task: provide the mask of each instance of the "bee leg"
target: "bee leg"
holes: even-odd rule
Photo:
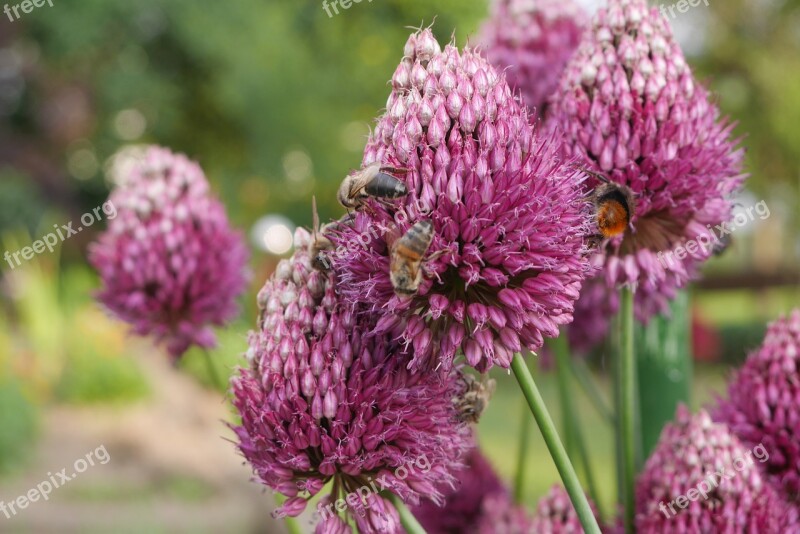
[[[439,258],[440,257],[448,253],[452,252],[450,248],[445,248],[429,255],[426,259],[427,262],[429,262]]]
[[[588,237],[587,240],[590,250],[600,249],[605,239],[603,235],[598,233]]]
[[[408,173],[412,169],[406,168],[401,168],[389,166],[384,166],[380,168],[380,172],[386,172],[391,174],[400,175],[404,175]]]

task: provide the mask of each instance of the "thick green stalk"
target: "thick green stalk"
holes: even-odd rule
[[[566,334],[562,332],[559,337],[549,341],[549,345],[554,354],[562,420],[561,430],[567,453],[573,459],[576,455],[576,447],[574,429],[575,410],[573,405],[569,381],[569,350],[566,339]]]
[[[577,419],[573,421],[578,451],[578,455],[583,466],[587,489],[589,495],[594,502],[601,517],[603,516],[598,492],[588,452],[579,421]]]
[[[598,414],[606,420],[608,424],[613,425],[615,417],[607,401],[601,393],[596,383],[592,378],[585,360],[578,358],[570,358],[569,361],[572,373],[575,377],[594,408],[597,410]]]
[[[511,367],[519,384],[523,394],[535,419],[575,509],[584,530],[588,534],[599,534],[600,530],[571,462],[557,433],[555,426],[538,389],[522,357],[517,353],[512,360]]]
[[[527,405],[526,403],[521,413],[522,415],[519,428],[519,442],[513,493],[515,502],[522,503],[524,499],[529,452],[530,432],[530,425],[531,419],[526,409]]]
[[[637,427],[636,420],[637,409],[636,402],[637,397],[636,380],[636,361],[634,347],[633,291],[626,287],[621,289],[620,328],[620,342],[617,367],[618,377],[617,383],[619,404],[617,414],[619,431],[617,444],[622,464],[620,486],[622,490],[622,502],[623,506],[625,531],[629,534],[633,532],[634,507],[635,501],[634,493],[636,469],[637,446],[636,431]]]
[[[399,513],[401,523],[405,530],[409,534],[426,534],[425,530],[421,525],[402,500],[394,494],[389,494],[390,499]]]
[[[641,419],[643,456],[647,457],[656,445],[665,423],[673,419],[677,406],[682,403],[689,406],[693,368],[689,300],[687,291],[680,291],[671,304],[669,316],[656,316],[645,326],[638,327],[636,331],[636,340],[640,410],[648,416]]]

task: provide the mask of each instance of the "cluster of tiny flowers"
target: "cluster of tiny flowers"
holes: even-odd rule
[[[664,532],[789,532],[787,524],[796,523],[796,514],[767,482],[752,454],[730,431],[726,425],[714,423],[704,410],[693,416],[683,405],[678,410],[676,420],[666,426],[655,449],[638,478],[636,492],[636,532],[643,534],[660,534]]]
[[[440,488],[456,482],[450,473],[461,466],[460,458],[471,443],[469,429],[458,421],[453,399],[463,391],[457,370],[445,376],[409,373],[404,348],[381,337],[368,336],[369,325],[359,322],[364,316],[354,314],[338,302],[334,274],[313,270],[307,250],[311,236],[300,228],[295,235],[296,250],[291,259],[283,260],[258,295],[260,314],[258,331],[251,333],[247,358],[250,366],[232,379],[233,402],[241,417],[241,425],[235,428],[241,453],[252,465],[258,480],[289,498],[276,514],[280,516],[295,516],[302,512],[310,499],[332,480],[332,494],[323,497],[320,507],[322,518],[316,532],[351,532],[335,501],[364,488],[391,491],[407,502],[418,503],[421,497],[441,504],[443,497]],[[374,490],[358,500],[349,513],[361,532],[401,532],[397,510]],[[406,469],[405,476],[399,476],[399,467],[425,459],[428,471]]]
[[[619,292],[609,290],[602,278],[596,277],[585,280],[580,297],[575,304],[574,320],[567,328],[570,349],[577,355],[586,355],[607,337],[611,320],[619,308]]]
[[[532,528],[531,520],[523,507],[515,505],[509,492],[488,461],[478,449],[474,449],[464,458],[468,468],[458,473],[458,489],[447,496],[444,508],[428,503],[415,507],[412,511],[428,534],[446,534],[456,532],[467,534],[525,534],[539,531]]]
[[[483,24],[480,41],[489,61],[500,71],[505,71],[510,86],[515,90],[520,90],[529,111],[539,117],[543,117],[546,102],[557,87],[559,79],[567,62],[577,48],[588,18],[582,8],[571,0],[493,0],[491,17]]]
[[[733,378],[728,389],[728,399],[722,401],[714,414],[715,420],[726,423],[747,447],[761,443],[771,453],[765,466],[770,477],[787,495],[792,501],[800,501],[800,381],[797,376],[800,365],[800,310],[795,310],[787,317],[771,324],[761,347],[751,354]]]
[[[237,315],[236,297],[246,288],[248,253],[242,236],[231,229],[223,205],[209,192],[209,185],[199,165],[184,156],[159,147],[148,147],[119,174],[109,200],[118,209],[118,216],[109,222],[108,228],[90,248],[90,261],[99,273],[103,286],[97,298],[114,314],[132,325],[137,334],[154,336],[165,343],[171,356],[177,360],[192,344],[208,348],[216,344],[211,325],[222,325]]]
[[[369,304],[371,312],[381,316],[375,331],[401,338],[413,351],[412,369],[451,368],[456,351],[462,351],[468,363],[483,372],[496,364],[507,369],[514,354],[526,347],[536,352],[545,337],[557,337],[559,326],[571,322],[573,306],[588,268],[584,240],[592,224],[580,184],[584,175],[558,157],[558,142],[536,136],[523,106],[513,95],[507,83],[477,52],[467,49],[462,53],[449,44],[443,51],[429,29],[412,35],[406,44],[404,56],[394,75],[386,113],[379,120],[365,150],[363,165],[379,162],[408,170],[403,177],[409,192],[405,198],[390,202],[370,201],[336,240],[353,253],[335,263],[343,297],[354,305]],[[420,220],[430,220],[436,233],[421,268],[425,274],[416,294],[406,299],[396,295],[390,277],[391,242]],[[365,244],[363,239],[371,228],[381,229],[381,235]]]
[[[699,265],[710,257],[713,247],[694,247],[674,253],[688,240],[715,242],[714,226],[730,219],[732,205],[730,199],[745,177],[741,174],[743,153],[731,138],[732,124],[722,118],[705,89],[695,80],[665,18],[643,0],[610,0],[607,8],[599,10],[578,49],[568,64],[548,112],[547,126],[565,134],[564,152],[578,159],[579,164],[631,189],[635,197],[635,213],[625,234],[604,242],[600,248],[605,285],[611,290],[623,284],[637,288],[636,309],[637,319],[645,321],[655,313],[665,311],[670,298],[694,276]],[[585,184],[591,188],[600,183],[594,178]]]
[[[557,485],[552,487],[549,493],[539,501],[537,507],[530,532],[541,534],[563,534],[583,532],[582,526],[568,495],[566,491],[562,486]],[[594,504],[589,502],[596,519],[598,514]]]

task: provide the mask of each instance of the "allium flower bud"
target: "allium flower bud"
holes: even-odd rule
[[[513,96],[505,80],[480,55],[468,49],[461,53],[451,45],[423,56],[418,43],[433,40],[430,29],[411,36],[402,65],[410,71],[423,69],[426,74],[422,89],[395,76],[386,114],[381,118],[365,149],[364,166],[377,162],[408,170],[402,177],[409,192],[405,197],[389,202],[369,200],[350,226],[332,238],[349,252],[335,262],[343,297],[355,305],[365,302],[380,319],[375,331],[401,337],[413,352],[412,370],[434,367],[450,369],[456,351],[463,351],[469,364],[483,371],[496,364],[508,368],[514,353],[525,347],[535,351],[542,345],[544,336],[557,337],[559,325],[571,322],[573,305],[588,267],[583,240],[591,223],[581,188],[582,174],[557,157],[558,143],[536,136],[523,107]],[[414,224],[430,220],[435,235],[415,266],[422,270],[421,283],[405,288],[410,296],[398,296],[390,278],[392,247]],[[392,113],[402,103],[402,113]]]
[[[428,534],[447,534],[457,532],[467,534],[525,534],[538,531],[532,529],[531,521],[524,508],[514,504],[509,491],[497,475],[488,461],[478,449],[474,449],[466,456],[467,468],[458,473],[458,489],[447,496],[444,508],[428,503],[415,507],[412,511]]]
[[[223,205],[209,192],[209,185],[199,165],[183,156],[153,145],[146,149],[117,176],[117,183],[108,200],[116,209],[118,214],[108,222],[108,228],[89,249],[89,260],[99,273],[103,286],[97,298],[114,314],[132,325],[136,334],[151,335],[165,343],[171,356],[177,360],[192,344],[207,348],[216,344],[211,325],[221,325],[234,318],[237,312],[236,299],[246,287],[248,253],[242,236],[230,228]]]
[[[704,410],[693,416],[684,406],[679,406],[675,421],[666,426],[655,449],[638,478],[636,492],[636,533],[653,534],[667,532],[797,532],[797,511],[791,508],[767,482],[752,451],[747,449],[730,431],[726,425],[714,423]]]
[[[544,116],[546,102],[558,85],[558,81],[569,59],[577,48],[588,18],[582,8],[571,0],[493,0],[490,17],[483,25],[480,39],[488,59],[498,70],[506,72],[508,82],[512,89],[521,91],[526,104],[532,113],[540,117]]]
[[[800,310],[794,310],[788,317],[780,319],[769,326],[761,347],[750,355],[740,370],[736,373],[728,387],[728,399],[721,401],[714,415],[716,420],[726,423],[747,448],[761,446],[769,454],[763,465],[771,480],[794,501],[800,500],[800,382],[797,377],[800,366]]]
[[[636,208],[626,232],[603,242],[600,248],[604,280],[609,290],[626,284],[637,288],[636,317],[643,322],[657,312],[666,312],[668,301],[696,274],[698,266],[710,257],[733,207],[729,199],[742,183],[742,151],[731,138],[732,123],[722,118],[706,89],[695,80],[665,18],[643,0],[610,0],[607,8],[598,11],[592,25],[566,69],[548,112],[547,126],[565,133],[565,153],[578,159],[580,165],[632,190]],[[593,188],[601,182],[593,178],[585,184]]]
[[[584,532],[581,523],[566,491],[562,486],[557,485],[552,487],[549,493],[538,502],[536,513],[532,522],[531,532],[546,534],[575,534]],[[590,501],[593,512],[596,518],[598,514],[594,504]]]
[[[356,315],[338,301],[333,274],[313,270],[307,248],[311,236],[300,228],[295,235],[296,250],[292,258],[282,262],[257,296],[261,312],[258,331],[250,334],[249,367],[232,379],[233,401],[243,423],[235,428],[241,453],[251,464],[259,481],[290,498],[276,514],[297,516],[326,483],[333,481],[332,493],[324,497],[318,509],[321,519],[316,532],[351,532],[339,510],[346,502],[347,514],[354,518],[361,532],[400,532],[399,519],[393,505],[377,494],[384,489],[415,505],[422,498],[441,503],[444,497],[440,488],[454,484],[453,470],[461,467],[460,458],[471,445],[469,427],[459,422],[453,399],[460,394],[464,384],[456,370],[446,375],[410,373],[406,368],[408,357],[403,346],[389,341],[385,336],[371,336],[367,315]]]

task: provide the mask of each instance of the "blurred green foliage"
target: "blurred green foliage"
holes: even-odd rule
[[[224,391],[228,389],[229,377],[233,375],[237,367],[245,365],[243,356],[248,347],[247,340],[247,331],[252,328],[250,321],[241,321],[224,329],[216,329],[217,341],[217,347],[209,351],[212,363],[222,384],[216,384],[213,377],[209,373],[203,350],[193,346],[179,361],[180,368],[190,374],[207,387]]]
[[[329,19],[320,0],[282,1],[239,0],[235,2],[88,0],[79,4],[42,10],[27,19],[21,45],[38,49],[40,66],[52,77],[41,84],[78,84],[91,95],[91,127],[67,149],[67,160],[75,147],[89,147],[101,163],[126,141],[123,110],[136,110],[146,121],[145,135],[135,141],[164,144],[198,159],[222,194],[237,222],[252,222],[259,214],[278,209],[296,221],[310,223],[309,200],[313,189],[320,200],[322,215],[334,215],[334,190],[340,177],[359,165],[368,127],[387,101],[388,85],[411,27],[433,23],[440,40],[445,42],[453,32],[459,43],[464,43],[486,11],[485,1],[450,0],[386,0],[357,4]],[[77,185],[95,205],[106,194],[100,166]],[[18,125],[31,124],[36,100],[14,115]]]
[[[32,447],[38,434],[38,411],[30,399],[26,396],[17,380],[12,376],[4,376],[0,373],[0,476],[22,468],[33,451]]]
[[[57,399],[64,402],[78,404],[127,402],[144,398],[148,395],[149,390],[141,372],[133,359],[98,351],[101,347],[95,346],[71,353],[66,359],[64,371],[56,387],[55,394]]]
[[[5,274],[10,298],[5,306],[0,308],[0,322],[4,327],[0,340],[7,350],[0,353],[0,369],[17,379],[27,395],[39,406],[54,399],[74,402],[106,402],[141,398],[147,394],[147,385],[135,362],[126,351],[124,326],[108,317],[91,298],[95,282],[92,274],[84,266],[61,269],[58,254],[54,253],[30,261]],[[14,237],[8,236],[1,243],[9,250],[18,250],[19,243],[30,242],[30,236],[19,234]]]
[[[45,206],[34,183],[26,176],[11,168],[0,168],[0,234],[15,231],[21,228],[32,234],[40,224]]]

